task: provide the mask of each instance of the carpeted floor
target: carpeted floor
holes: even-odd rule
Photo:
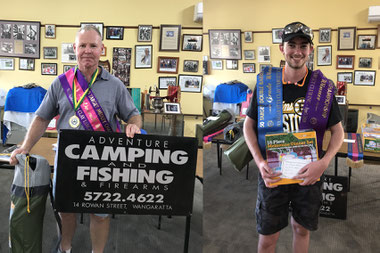
[[[238,253],[257,252],[258,235],[256,231],[256,224],[254,212],[257,190],[257,168],[253,161],[250,162],[249,177],[247,181],[246,176],[246,168],[240,173],[233,169],[229,162],[223,156],[223,174],[219,175],[216,159],[216,146],[214,143],[211,148],[204,150],[204,172],[204,184],[203,239],[204,243],[203,252],[208,253]],[[360,169],[353,169],[353,174],[351,180],[351,190],[348,194],[347,220],[341,220],[321,217],[319,223],[319,230],[311,233],[310,248],[309,253],[338,253],[342,252],[359,253],[370,253],[379,252],[380,246],[379,236],[380,232],[380,221],[379,217],[380,211],[380,165],[367,165]],[[285,253],[292,252],[292,232],[289,226],[281,232],[277,247],[277,253]],[[344,159],[339,158],[339,176],[348,176],[348,167],[346,167]],[[333,168],[331,164],[326,174],[333,175]]]

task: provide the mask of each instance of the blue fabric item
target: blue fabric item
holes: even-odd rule
[[[142,134],[146,135],[147,134],[146,130],[142,129],[140,129],[141,133]]]
[[[4,124],[3,127],[3,132],[2,130],[3,134],[2,138],[2,142],[4,145],[7,139],[7,134],[9,131],[9,130]]]
[[[11,111],[31,113],[36,111],[40,105],[47,91],[47,90],[41,87],[36,87],[28,89],[20,87],[16,87],[9,90],[6,99],[5,104],[4,111]]]
[[[240,103],[246,101],[248,86],[242,83],[228,84],[224,83],[218,85],[215,90],[214,101],[214,102],[231,103]]]

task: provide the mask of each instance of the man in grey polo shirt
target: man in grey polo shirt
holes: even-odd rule
[[[128,91],[121,81],[98,65],[100,56],[104,46],[99,31],[93,26],[86,26],[78,31],[74,45],[77,61],[77,67],[68,71],[54,80],[41,104],[21,146],[12,153],[10,164],[17,164],[16,154],[22,153],[27,154],[42,136],[46,129],[51,119],[57,115],[61,115],[57,123],[57,129],[72,129],[104,131],[115,131],[119,128],[117,117],[128,123],[125,130],[127,136],[132,138],[136,133],[140,133],[142,122],[140,114],[136,108]],[[93,253],[102,253],[107,242],[109,227],[109,215],[91,214],[90,229]],[[71,243],[76,227],[76,215],[72,213],[60,213],[62,224],[62,239],[58,252],[71,252]],[[76,94],[70,90],[77,91]]]

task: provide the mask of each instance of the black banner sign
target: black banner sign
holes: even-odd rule
[[[323,217],[333,218],[340,219],[346,219],[347,211],[347,177],[333,176],[325,175],[323,185],[323,199],[322,206],[320,210],[320,216]]]
[[[133,138],[127,138],[124,133],[116,133],[70,130],[62,130],[59,135],[58,162],[56,174],[55,195],[56,210],[63,212],[108,213],[168,215],[188,215],[192,213],[195,176],[197,157],[197,142],[196,138],[146,135],[137,135]]]

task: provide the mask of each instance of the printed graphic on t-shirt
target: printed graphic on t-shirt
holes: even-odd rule
[[[289,103],[283,102],[283,127],[284,131],[289,132],[293,132],[299,130],[299,126],[303,109],[304,103],[304,98],[299,98],[294,101]]]

